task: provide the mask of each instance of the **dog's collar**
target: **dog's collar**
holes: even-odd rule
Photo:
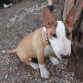
[[[48,32],[46,31],[47,32],[43,32],[45,33],[45,37],[47,44],[51,44],[48,38]]]
[[[45,27],[43,27],[43,31],[45,36],[45,39],[47,44],[51,44],[48,37],[48,33]]]

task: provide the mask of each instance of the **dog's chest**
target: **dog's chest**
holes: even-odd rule
[[[47,56],[51,55],[53,52],[52,46],[50,44],[46,46],[44,50],[44,55]]]

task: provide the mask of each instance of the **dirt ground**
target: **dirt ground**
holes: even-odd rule
[[[26,35],[35,30],[35,29],[43,26],[42,21],[42,13],[40,9],[48,4],[47,3],[45,0],[22,0],[20,3],[16,4],[15,3],[12,7],[5,9],[1,7],[0,8],[0,50],[9,49],[15,48],[18,44],[19,41]],[[50,73],[50,78],[48,79],[44,79],[40,77],[40,73],[39,70],[35,70],[29,66],[25,64],[20,61],[16,54],[10,54],[12,55],[6,54],[0,54],[0,83],[83,83],[82,76],[83,78],[83,72],[80,73],[81,77],[81,79],[79,76],[78,80],[75,76],[75,71],[74,73],[75,66],[73,70],[72,68],[74,67],[68,65],[73,63],[69,63],[69,59],[63,59],[61,62],[60,60],[60,64],[55,66],[52,65],[48,58],[47,57],[46,63],[46,67]],[[62,0],[58,4],[58,0],[55,0],[54,3],[55,10],[53,12],[54,17],[59,20],[61,19],[61,9],[63,2]],[[77,72],[82,71],[83,67],[81,67],[81,70],[77,70],[79,71]],[[72,67],[70,71],[68,71],[69,67]],[[74,66],[74,64],[72,65]],[[83,66],[82,64],[81,66]],[[83,64],[83,61],[82,62]]]

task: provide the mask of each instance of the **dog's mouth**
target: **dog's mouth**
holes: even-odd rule
[[[60,60],[69,58],[70,55],[69,54],[65,55],[61,54],[62,55],[56,56],[58,57],[56,58]]]
[[[62,54],[61,57],[65,59],[68,58],[69,58],[69,54],[65,55]]]

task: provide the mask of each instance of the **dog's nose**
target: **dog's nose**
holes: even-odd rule
[[[62,55],[64,54],[60,55],[63,57],[61,58],[65,58],[64,59],[69,57],[68,53],[67,55]]]

